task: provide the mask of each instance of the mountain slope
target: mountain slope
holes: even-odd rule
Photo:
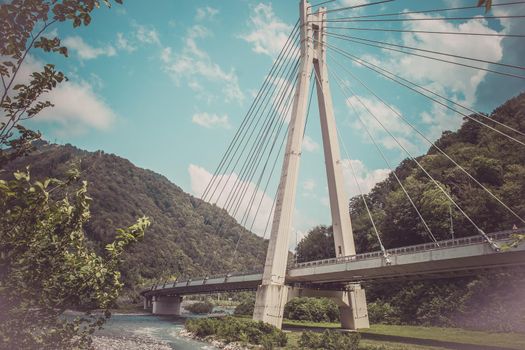
[[[95,153],[84,151],[70,145],[64,146],[45,144],[38,147],[37,151],[9,166],[8,173],[31,164],[31,173],[33,178],[53,177],[64,178],[67,170],[76,164],[82,172],[82,179],[88,180],[88,191],[93,200],[91,207],[91,219],[85,229],[88,237],[98,249],[102,249],[105,244],[113,240],[115,229],[129,225],[142,215],[150,217],[152,223],[143,241],[137,244],[125,255],[122,271],[125,284],[128,289],[137,289],[139,285],[155,280],[163,280],[183,273],[188,276],[223,273],[227,271],[242,271],[261,266],[265,257],[266,241],[244,229],[222,209],[204,202],[188,194],[164,177],[151,171],[139,168],[127,160],[120,157],[102,152]],[[232,259],[232,253],[240,234],[241,238],[235,259]]]
[[[435,144],[474,178],[515,212],[520,218],[525,218],[525,147],[496,132],[470,119],[466,119],[460,129],[455,132],[445,131]],[[425,155],[418,157],[418,161],[422,166],[450,195],[478,226],[486,232],[525,226],[521,221],[453,163],[435,147],[431,147]],[[392,173],[391,174],[386,180],[376,185],[366,197],[386,248],[393,248],[431,241],[429,235]],[[395,171],[438,240],[450,238],[450,217],[452,212],[455,237],[474,235],[478,233],[466,217],[451,203],[441,191],[412,160],[406,159],[397,167]],[[377,250],[379,246],[361,198],[356,197],[351,200],[350,207],[354,231],[359,251]],[[525,92],[498,107],[489,117],[525,134]],[[525,143],[525,137],[516,132],[507,129],[489,120],[473,115],[472,117]]]

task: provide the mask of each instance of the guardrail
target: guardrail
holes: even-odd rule
[[[428,243],[391,249],[386,250],[387,255],[399,255],[425,251],[444,249],[452,247],[473,245],[485,242],[488,243],[484,237],[480,235],[472,236],[442,241],[435,243]],[[326,259],[293,264],[293,268],[298,268],[323,265],[335,264],[345,262],[349,262],[358,261],[376,258],[384,256],[382,251],[371,252],[348,256]],[[518,229],[514,230],[508,230],[492,233],[487,235],[489,238],[496,241],[508,239],[514,234],[525,234],[525,229]]]
[[[223,279],[223,282],[227,282],[229,278],[241,276],[244,276],[256,274],[262,274],[263,270],[253,270],[253,271],[234,273],[220,274],[209,276],[189,278],[189,279],[176,280],[172,281],[167,281],[161,284],[156,284],[151,287],[150,291],[176,287],[174,286],[179,283],[189,285],[193,281],[202,281],[204,285],[208,280],[217,279]]]

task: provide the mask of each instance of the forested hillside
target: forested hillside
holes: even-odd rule
[[[78,167],[82,173],[80,178],[88,181],[88,193],[93,199],[91,206],[91,218],[85,230],[94,245],[99,249],[113,240],[117,228],[124,227],[144,215],[149,217],[152,223],[143,240],[134,246],[125,254],[122,273],[125,284],[129,292],[155,280],[161,281],[184,273],[186,276],[221,273],[227,271],[238,271],[250,269],[255,265],[257,259],[260,267],[265,256],[264,252],[267,242],[244,229],[222,209],[204,202],[188,194],[164,177],[151,171],[139,168],[127,160],[120,157],[102,152],[87,152],[69,145],[62,146],[43,143],[37,147],[36,151],[12,164],[2,176],[7,176],[12,170],[25,168],[26,164],[31,164],[30,171],[34,179],[48,177],[65,178],[69,168]],[[230,259],[239,235],[242,236],[235,260]]]
[[[525,147],[468,118],[457,132],[446,131],[435,144],[489,190],[520,216],[525,218]],[[420,163],[442,186],[479,227],[486,232],[525,226],[521,222],[433,146],[426,154],[417,159]],[[386,180],[376,185],[366,197],[386,248],[392,248],[431,241],[430,237],[392,173]],[[450,238],[450,210],[452,212],[455,237],[477,235],[476,229],[412,160],[407,159],[398,166],[395,171],[438,240]],[[350,203],[352,222],[357,241],[358,251],[378,250],[378,244],[361,197],[354,197]],[[521,94],[495,110],[490,117],[525,134],[525,94]],[[525,137],[478,116],[472,117],[508,134],[525,143]]]
[[[524,301],[525,273],[523,267],[511,271],[473,277],[396,283],[375,283],[366,285],[371,322],[468,327],[481,329],[525,331],[525,305]],[[501,199],[521,217],[525,217],[525,147],[471,120],[466,120],[457,132],[446,131],[435,144],[462,166],[484,186]],[[475,183],[434,147],[417,160],[447,191],[480,228],[488,232],[525,226],[515,217]],[[390,175],[386,180],[376,185],[366,198],[386,249],[432,241],[394,176]],[[405,160],[395,170],[437,239],[450,239],[450,204],[446,197],[412,160]],[[335,256],[331,227],[322,226],[313,229],[298,246],[298,262]],[[358,253],[380,249],[379,245],[361,198],[351,198],[350,209]],[[525,94],[521,94],[495,110],[490,117],[525,134]],[[452,206],[453,226],[455,237],[477,235],[476,229]],[[525,137],[485,120],[488,124],[524,142]]]

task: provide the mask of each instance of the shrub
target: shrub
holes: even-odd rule
[[[212,318],[204,318],[198,319],[188,320],[185,325],[186,329],[200,337],[204,337],[215,334],[217,330],[218,323],[216,319]]]
[[[303,332],[303,333],[299,341],[300,348],[308,349],[331,350],[357,350],[359,345],[360,339],[359,333],[338,332],[330,330],[327,330],[322,333],[314,333],[309,331]]]
[[[370,323],[375,324],[379,323],[388,324],[398,324],[401,322],[399,318],[399,310],[391,305],[390,303],[379,300],[368,304],[368,314]]]
[[[212,312],[213,310],[213,304],[210,304],[212,303],[205,301],[207,302],[197,302],[189,305],[184,308],[194,314],[207,314]]]
[[[255,299],[250,299],[242,301],[241,302],[235,309],[234,312],[235,315],[252,315],[254,310],[255,303]]]
[[[237,342],[243,342],[258,345],[262,345],[264,349],[272,349],[277,346],[281,347],[287,345],[287,338],[285,333],[273,326],[262,322],[257,322],[250,320],[239,319],[232,317],[225,317],[221,318],[207,318],[188,320],[185,325],[186,329],[200,337],[204,337],[214,335],[226,343]]]
[[[317,334],[311,331],[306,331],[304,332],[303,332],[299,341],[299,347],[302,348],[317,349],[321,348],[321,338],[320,334]]]
[[[284,317],[288,319],[303,321],[322,322],[339,322],[339,308],[332,300],[324,298],[310,298],[306,297],[304,298],[295,298],[286,304],[284,312]]]

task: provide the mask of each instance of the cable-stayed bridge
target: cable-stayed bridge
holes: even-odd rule
[[[365,36],[369,32],[401,33],[417,36],[449,36],[523,38],[524,34],[503,32],[469,32],[388,27],[377,27],[383,23],[482,20],[520,20],[525,17],[525,1],[493,3],[492,7],[524,10],[524,15],[492,13],[470,16],[447,14],[476,9],[477,5],[361,15],[353,10],[368,7],[380,8],[397,0],[377,1],[345,7],[321,7],[336,1],[325,1],[313,5],[304,0],[300,4],[300,16],[221,160],[201,198],[222,207],[251,232],[257,218],[267,213],[264,238],[270,227],[270,237],[264,268],[256,272],[226,271],[215,276],[197,277],[183,276],[177,280],[154,286],[143,292],[146,307],[152,306],[154,314],[179,314],[182,295],[239,290],[257,290],[254,318],[280,327],[285,303],[294,295],[332,297],[340,306],[342,327],[350,329],[367,328],[368,324],[365,292],[359,283],[366,281],[397,280],[461,276],[525,265],[525,246],[513,244],[516,235],[525,233],[516,227],[512,230],[489,233],[467,211],[449,189],[437,180],[401,138],[392,131],[392,120],[425,142],[500,207],[521,226],[525,226],[524,214],[509,205],[421,130],[416,123],[375,92],[372,86],[354,72],[355,67],[368,70],[401,89],[405,89],[461,118],[467,119],[503,138],[517,147],[525,147],[525,132],[482,114],[466,104],[448,96],[432,85],[418,83],[374,60],[348,49],[341,42],[376,48],[382,52],[393,51],[401,57],[415,56],[425,64],[449,65],[517,80],[525,80],[522,66],[473,56],[466,53],[439,51],[435,49],[377,40],[376,36]],[[345,160],[351,159],[342,141],[345,158],[340,155],[341,136],[337,127],[329,82],[335,82],[347,105],[354,110],[358,125],[392,173],[430,242],[415,246],[387,249],[351,162]],[[336,257],[319,261],[289,264],[289,241],[292,228],[302,147],[314,89],[317,95]],[[400,149],[435,189],[471,226],[472,236],[446,239],[437,234],[394,169],[392,163],[371,127],[370,120],[391,139],[391,144]],[[343,175],[345,167],[349,167],[370,222],[371,230],[377,241],[379,251],[357,254]],[[389,114],[390,121],[382,118],[370,103],[355,91],[357,87],[366,90]],[[240,235],[232,252],[221,254],[221,258],[231,264],[235,259],[242,235]],[[271,208],[264,208],[265,193],[276,192]],[[283,164],[279,179],[273,177],[279,161]],[[366,121],[358,109],[371,118]],[[428,14],[438,13],[439,18]]]

